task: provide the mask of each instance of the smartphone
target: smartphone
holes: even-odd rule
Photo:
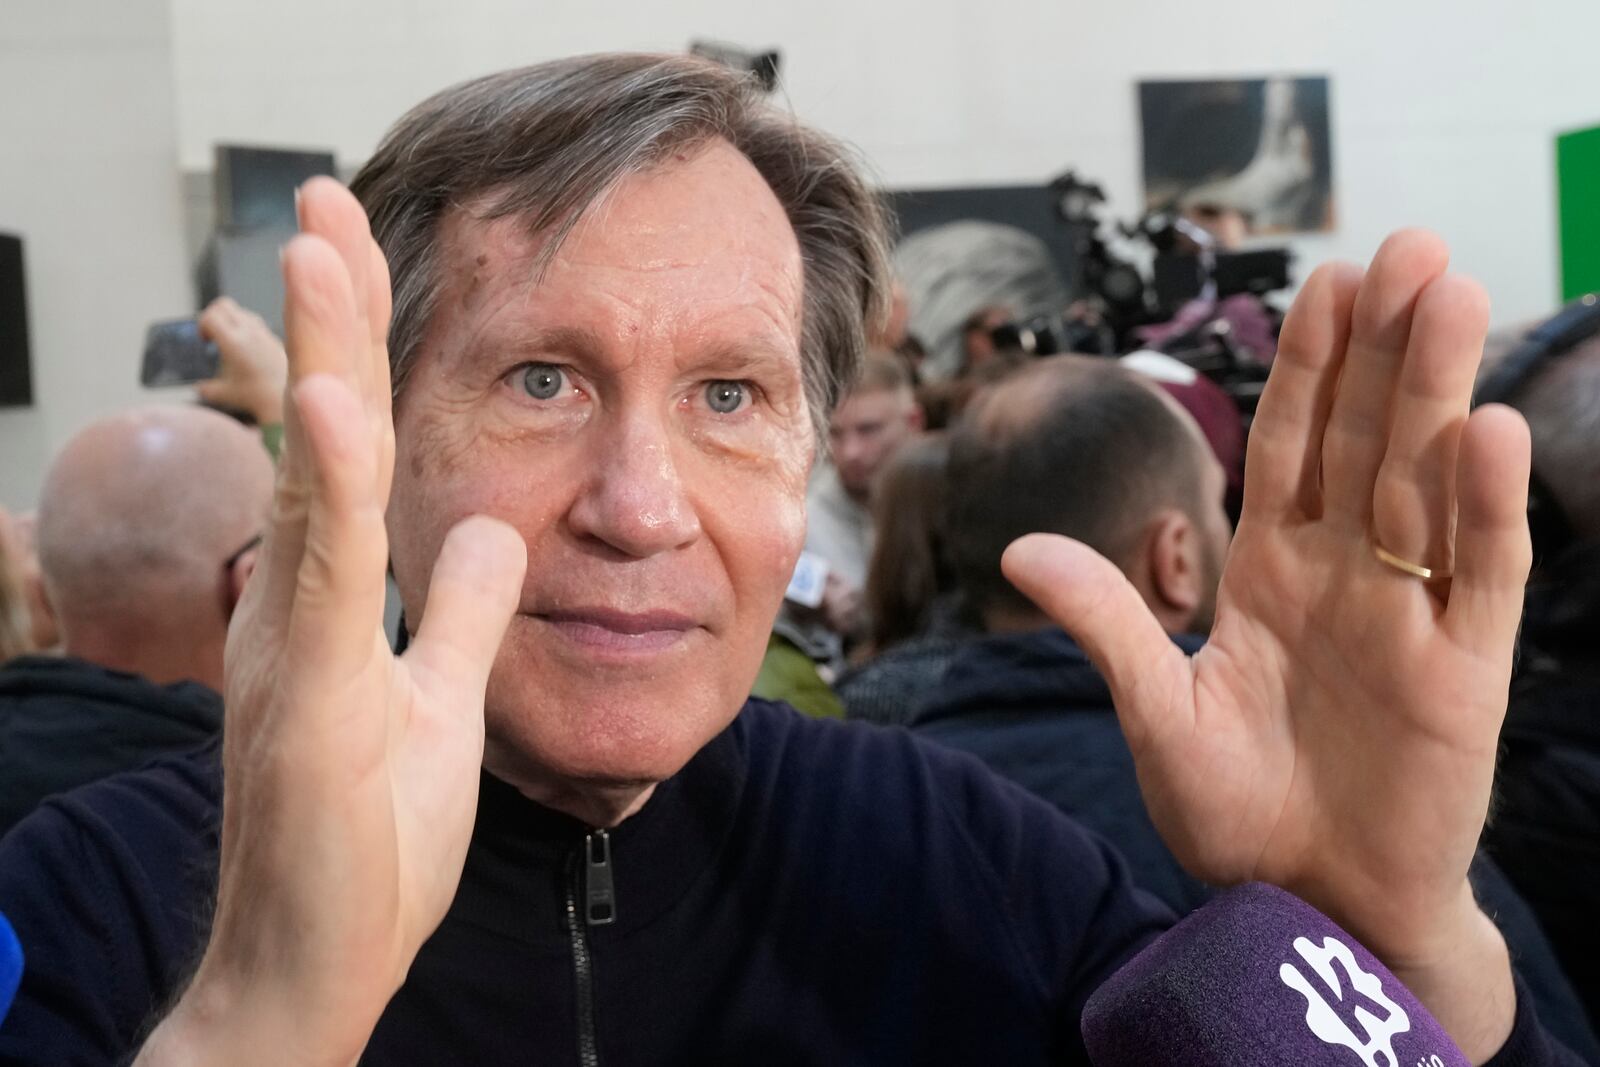
[[[196,318],[153,323],[147,330],[140,380],[145,387],[159,387],[194,383],[216,377],[219,369],[219,353],[216,345],[202,337]]]

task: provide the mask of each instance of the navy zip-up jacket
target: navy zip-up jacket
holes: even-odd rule
[[[1162,904],[1130,886],[1122,860],[1103,842],[969,758],[921,744],[902,731],[807,719],[784,707],[753,700],[729,728],[656,792],[640,813],[602,837],[486,775],[474,834],[456,901],[377,1025],[363,1064],[1084,1064],[1078,1018],[1088,993],[1172,920]],[[11,916],[28,957],[22,993],[0,1032],[0,1064],[111,1064],[126,1058],[149,1020],[175,997],[200,948],[215,869],[220,786],[215,747],[50,801],[0,844],[0,909]],[[1561,1063],[1524,1005],[1512,1040],[1495,1065]]]

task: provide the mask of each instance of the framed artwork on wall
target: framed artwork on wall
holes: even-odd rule
[[[1329,80],[1325,77],[1273,77],[1253,79],[1189,81],[1153,80],[1138,84],[1146,207],[1151,210],[1178,210],[1197,215],[1235,216],[1249,234],[1330,232],[1335,226]]]

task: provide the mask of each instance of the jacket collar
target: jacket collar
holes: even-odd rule
[[[615,922],[604,928],[610,937],[647,925],[672,907],[729,844],[749,769],[744,714],[698,752],[678,774],[658,784],[644,808],[608,832],[615,900]],[[582,891],[577,876],[590,826],[526,798],[513,786],[485,772],[481,776],[478,815],[462,881],[451,914],[511,938],[554,947],[568,944],[566,901],[569,891]]]
[[[913,725],[920,726],[943,719],[982,714],[1104,712],[1113,706],[1108,686],[1081,648],[1061,629],[1052,627],[1024,633],[991,634],[976,638],[956,653],[930,699],[913,717]],[[1195,635],[1174,635],[1173,642],[1190,655],[1202,647],[1205,638]]]
[[[204,730],[216,730],[222,726],[222,698],[215,690],[198,682],[186,681],[163,686],[137,674],[113,670],[75,657],[31,655],[14,658],[0,667],[0,697],[22,700],[35,698],[61,702],[75,701],[124,707],[131,714],[153,716],[187,723]]]

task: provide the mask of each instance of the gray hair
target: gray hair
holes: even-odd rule
[[[542,253],[548,259],[588,208],[625,176],[648,168],[679,148],[721,138],[748,157],[782,204],[797,237],[804,264],[801,352],[807,404],[818,429],[860,367],[868,328],[883,320],[887,311],[889,238],[886,213],[850,150],[765,103],[753,78],[703,60],[682,56],[611,54],[565,59],[483,77],[442,91],[402,116],[352,182],[390,266],[394,299],[389,341],[393,388],[402,390],[435,309],[439,287],[439,229],[442,218],[469,201],[485,204],[488,218],[521,217],[533,232],[550,234]]]
[[[911,311],[910,331],[927,346],[928,355],[921,372],[932,381],[958,376],[965,361],[965,324],[974,313],[991,306],[1004,307],[1018,319],[1057,313],[1068,304],[1069,291],[1058,270],[1048,246],[1039,237],[1015,227],[982,220],[969,219],[946,224],[908,235],[894,252],[896,270],[908,292]]]

